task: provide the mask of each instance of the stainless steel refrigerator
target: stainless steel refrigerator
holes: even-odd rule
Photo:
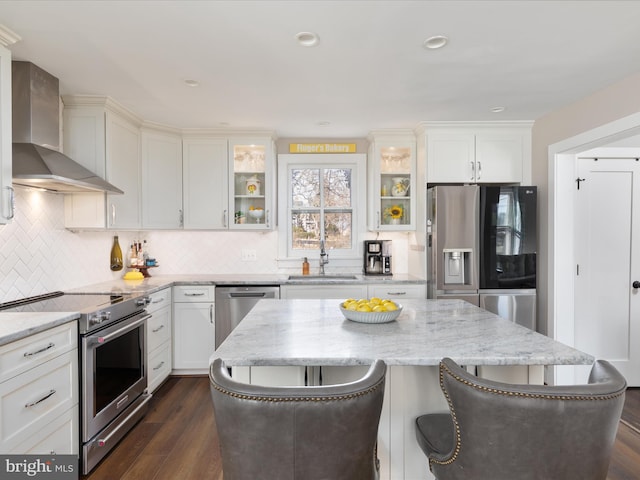
[[[458,298],[463,299],[535,331],[536,325],[536,216],[537,192],[536,187],[522,186],[487,186],[467,185],[463,186],[436,186],[427,190],[427,280],[428,298]]]

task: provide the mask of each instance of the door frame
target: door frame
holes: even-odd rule
[[[576,155],[595,148],[604,147],[618,141],[640,134],[640,113],[636,113],[590,130],[550,145],[548,149],[548,213],[547,304],[547,334],[556,340],[571,346],[574,344],[574,308],[575,294],[574,285],[575,275],[574,226],[575,201]],[[545,380],[551,384],[575,384],[575,369],[570,366],[557,366],[552,369],[547,369]]]

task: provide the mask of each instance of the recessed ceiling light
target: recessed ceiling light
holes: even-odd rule
[[[448,42],[448,37],[441,35],[437,35],[428,38],[423,42],[423,47],[427,49],[438,49],[444,47]]]
[[[319,43],[319,39],[318,35],[312,32],[300,32],[295,35],[296,40],[298,41],[299,45],[306,47],[311,47],[315,46]]]
[[[199,86],[199,82],[197,80],[191,79],[186,79],[184,81],[186,85],[191,87],[195,87]]]
[[[491,110],[492,113],[500,113],[505,111],[506,109],[506,107],[502,106],[495,106],[497,107],[492,107]]]

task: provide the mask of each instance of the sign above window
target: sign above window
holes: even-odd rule
[[[356,143],[291,143],[289,147],[289,153],[357,153]]]

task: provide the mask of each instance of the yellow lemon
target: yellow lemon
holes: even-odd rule
[[[354,301],[354,302],[349,303],[345,308],[348,310],[353,310],[353,311],[357,310],[358,306],[359,306],[357,302]]]
[[[362,312],[371,312],[371,307],[366,303],[362,303],[357,306],[356,310]]]
[[[372,309],[373,312],[386,312],[385,307],[379,304],[377,305],[375,305]]]
[[[388,311],[394,311],[398,308],[396,304],[392,302],[387,302],[384,306],[387,312]]]
[[[378,304],[382,303],[382,300],[379,298],[377,297],[373,297],[368,301],[373,304]]]

